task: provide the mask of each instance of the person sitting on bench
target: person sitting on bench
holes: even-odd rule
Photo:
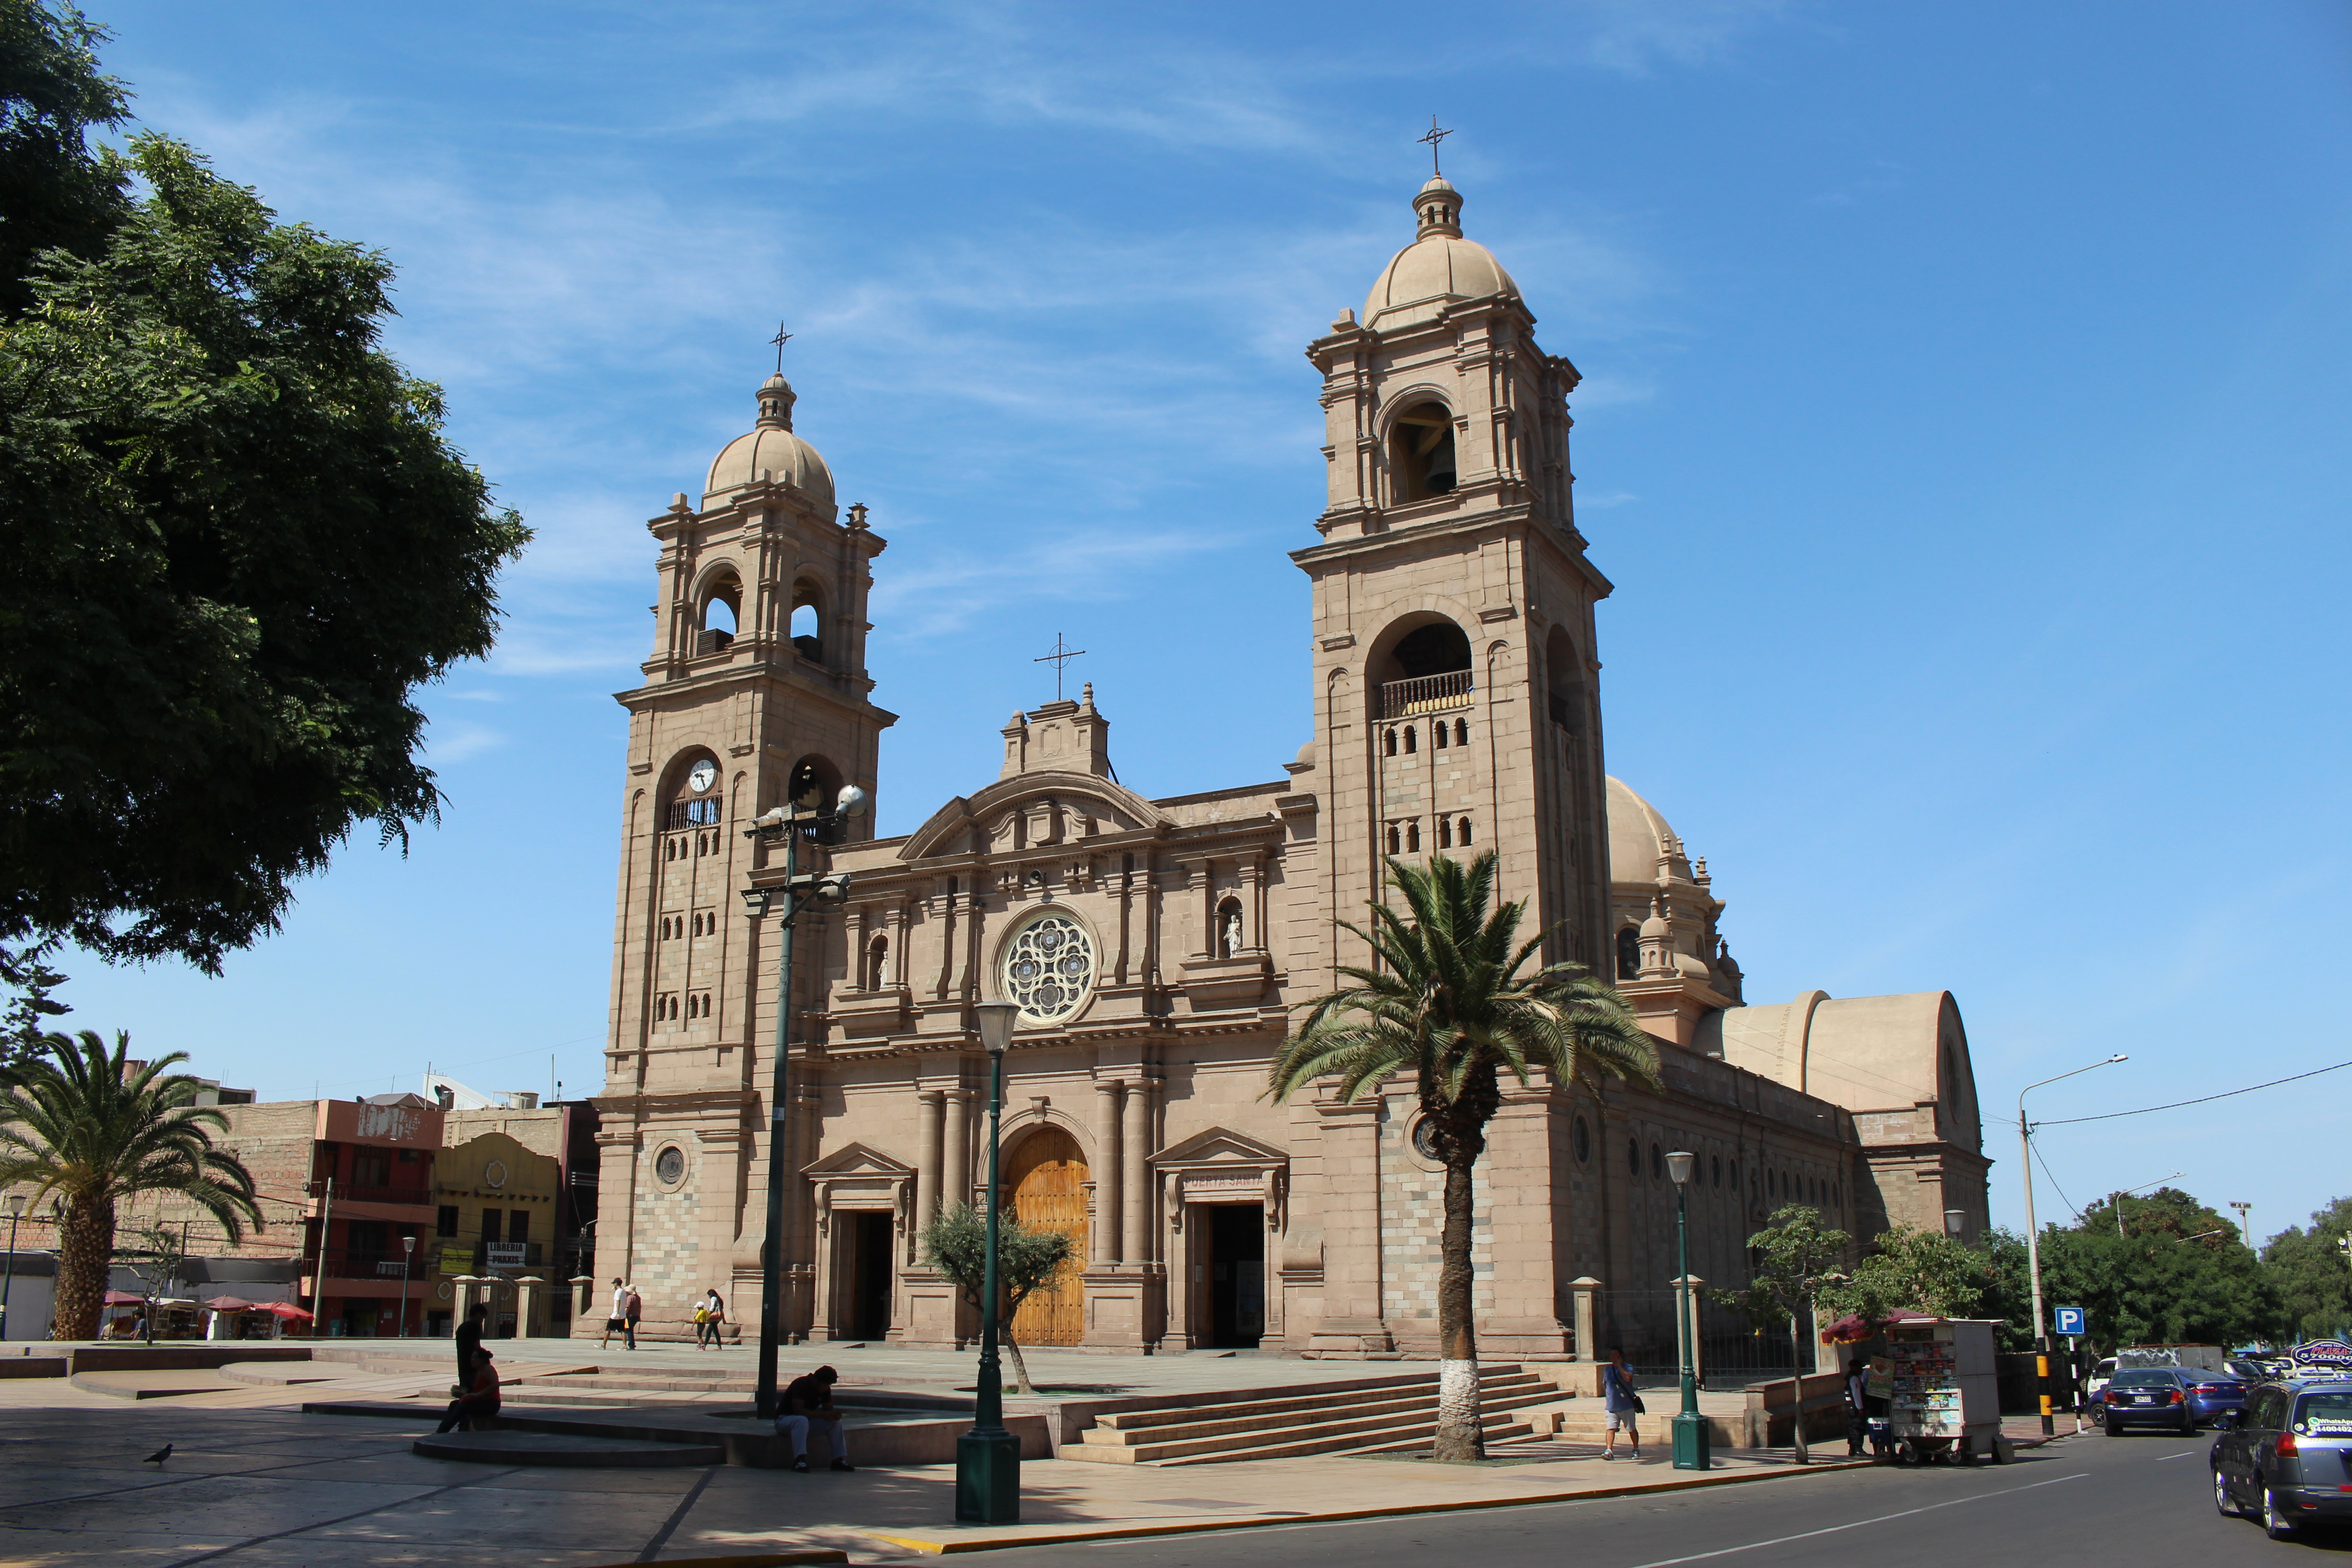
[[[492,1352],[486,1348],[477,1348],[475,1354],[475,1376],[470,1387],[463,1388],[453,1385],[451,1392],[455,1395],[437,1431],[446,1434],[454,1428],[473,1430],[472,1422],[496,1415],[499,1408],[499,1381],[493,1364]]]
[[[792,1382],[783,1392],[781,1410],[775,1420],[777,1434],[791,1438],[794,1454],[793,1471],[808,1472],[807,1448],[811,1426],[827,1426],[834,1456],[830,1468],[835,1471],[850,1471],[843,1415],[832,1403],[831,1391],[839,1375],[831,1366],[824,1366]]]

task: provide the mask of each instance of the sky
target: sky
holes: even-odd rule
[[[2346,537],[2352,461],[2352,8],[2318,3],[1882,5],[1703,0],[1427,5],[187,5],[91,0],[143,124],[189,141],[286,217],[383,250],[401,271],[390,350],[448,392],[451,436],[538,532],[505,580],[499,649],[422,695],[446,810],[400,855],[359,838],[222,977],[66,956],[72,1024],[192,1053],[191,1070],[277,1098],[413,1088],[428,1063],[480,1089],[595,1089],[604,1031],[627,689],[652,645],[653,517],[750,423],[781,319],[797,424],[881,536],[866,664],[888,710],[876,826],[891,835],[994,776],[1003,716],[1050,699],[1054,638],[1083,649],[1123,781],[1153,796],[1276,779],[1309,731],[1306,579],[1287,562],[1323,504],[1318,378],[1300,353],[1408,241],[1433,113],[1467,228],[1517,276],[1547,350],[1574,360],[1579,523],[1615,591],[1599,612],[1608,763],[1707,858],[1750,1002],[1950,989],[1966,1018],[1988,1127],[1995,1220],[2022,1222],[2015,1110],[2023,1086],[2122,1051],[2131,1059],[2034,1092],[2047,1123],[2213,1094],[2352,1059],[2339,994],[2346,961]],[[2351,1070],[2177,1111],[2042,1129],[2040,1216],[2167,1177],[2273,1234],[2340,1194]]]

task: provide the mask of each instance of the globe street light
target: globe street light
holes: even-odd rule
[[[999,1249],[1001,1204],[999,1154],[1003,1058],[1019,1008],[1013,1003],[980,1003],[973,1008],[982,1044],[991,1059],[991,1078],[984,1281],[982,1298],[982,1342],[973,1428],[957,1440],[956,1517],[960,1522],[1006,1524],[1019,1522],[1019,1440],[1003,1426],[1002,1374],[998,1353],[1000,1279]]]
[[[2051,1399],[2048,1392],[2050,1340],[2045,1318],[2038,1258],[2038,1236],[2032,1201],[2031,1125],[2025,1119],[2024,1098],[2032,1089],[2105,1066],[2128,1060],[2126,1054],[2118,1053],[2098,1062],[2026,1086],[2019,1095],[2019,1122],[2021,1136],[2021,1159],[2026,1210],[2032,1303],[2037,1358],[2037,1384],[2042,1430],[2044,1436],[2055,1435]]]
[[[10,1238],[5,1275],[0,1275],[0,1341],[6,1338],[5,1318],[8,1297],[13,1285],[13,1265],[17,1237],[17,1226],[27,1202],[26,1194],[12,1191],[5,1198],[11,1219]]]
[[[1676,1301],[1681,1407],[1672,1423],[1673,1468],[1707,1470],[1711,1463],[1709,1429],[1697,1405],[1696,1377],[1696,1323],[1691,1298],[1687,1247],[1687,1184],[1695,1164],[1695,1155],[1688,1152],[1672,1152],[1665,1156],[1667,1169],[1676,1189],[1678,1268]]]
[[[775,1047],[772,1054],[760,1346],[755,1410],[760,1420],[772,1420],[779,1414],[778,1356],[782,1334],[782,1235],[785,1189],[789,1179],[789,1058],[792,1026],[794,925],[799,912],[812,904],[839,903],[846,900],[848,875],[820,876],[798,870],[797,847],[803,837],[824,843],[839,842],[849,820],[862,814],[866,803],[866,792],[853,784],[841,789],[833,810],[806,809],[796,800],[757,817],[744,834],[767,848],[782,843],[785,854],[782,886],[752,884],[740,889],[746,915],[755,924],[766,917],[774,893],[782,891]]]

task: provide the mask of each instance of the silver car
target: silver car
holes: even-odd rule
[[[2263,1384],[2250,1392],[2241,1421],[2217,1436],[2210,1454],[2216,1507],[2224,1516],[2257,1518],[2273,1539],[2284,1538],[2305,1524],[2352,1521],[2352,1379],[2332,1378]]]

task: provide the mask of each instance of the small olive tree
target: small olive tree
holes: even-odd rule
[[[1027,1228],[1009,1213],[1000,1215],[999,1249],[1000,1323],[1002,1337],[1015,1369],[1015,1394],[1029,1394],[1034,1389],[1012,1328],[1013,1316],[1024,1300],[1040,1289],[1055,1290],[1076,1251],[1071,1237],[1058,1230]],[[965,1300],[980,1310],[986,1287],[986,1216],[967,1204],[948,1205],[923,1227],[919,1239],[923,1263],[953,1285]]]
[[[1815,1309],[1826,1289],[1846,1281],[1841,1265],[1851,1239],[1846,1232],[1822,1226],[1818,1211],[1804,1205],[1788,1205],[1771,1214],[1768,1228],[1750,1236],[1747,1246],[1760,1258],[1745,1289],[1710,1291],[1717,1305],[1745,1314],[1751,1321],[1788,1328],[1794,1363],[1794,1458],[1800,1465],[1810,1461],[1804,1429],[1802,1334],[1805,1320]]]
[[[1977,1311],[1991,1283],[1989,1257],[1945,1235],[1901,1223],[1874,1239],[1872,1255],[1853,1268],[1850,1279],[1831,1282],[1821,1293],[1821,1303],[1828,1312],[1856,1315],[1874,1327],[1887,1321],[1895,1310],[1909,1310],[1944,1317],[1962,1317]]]

